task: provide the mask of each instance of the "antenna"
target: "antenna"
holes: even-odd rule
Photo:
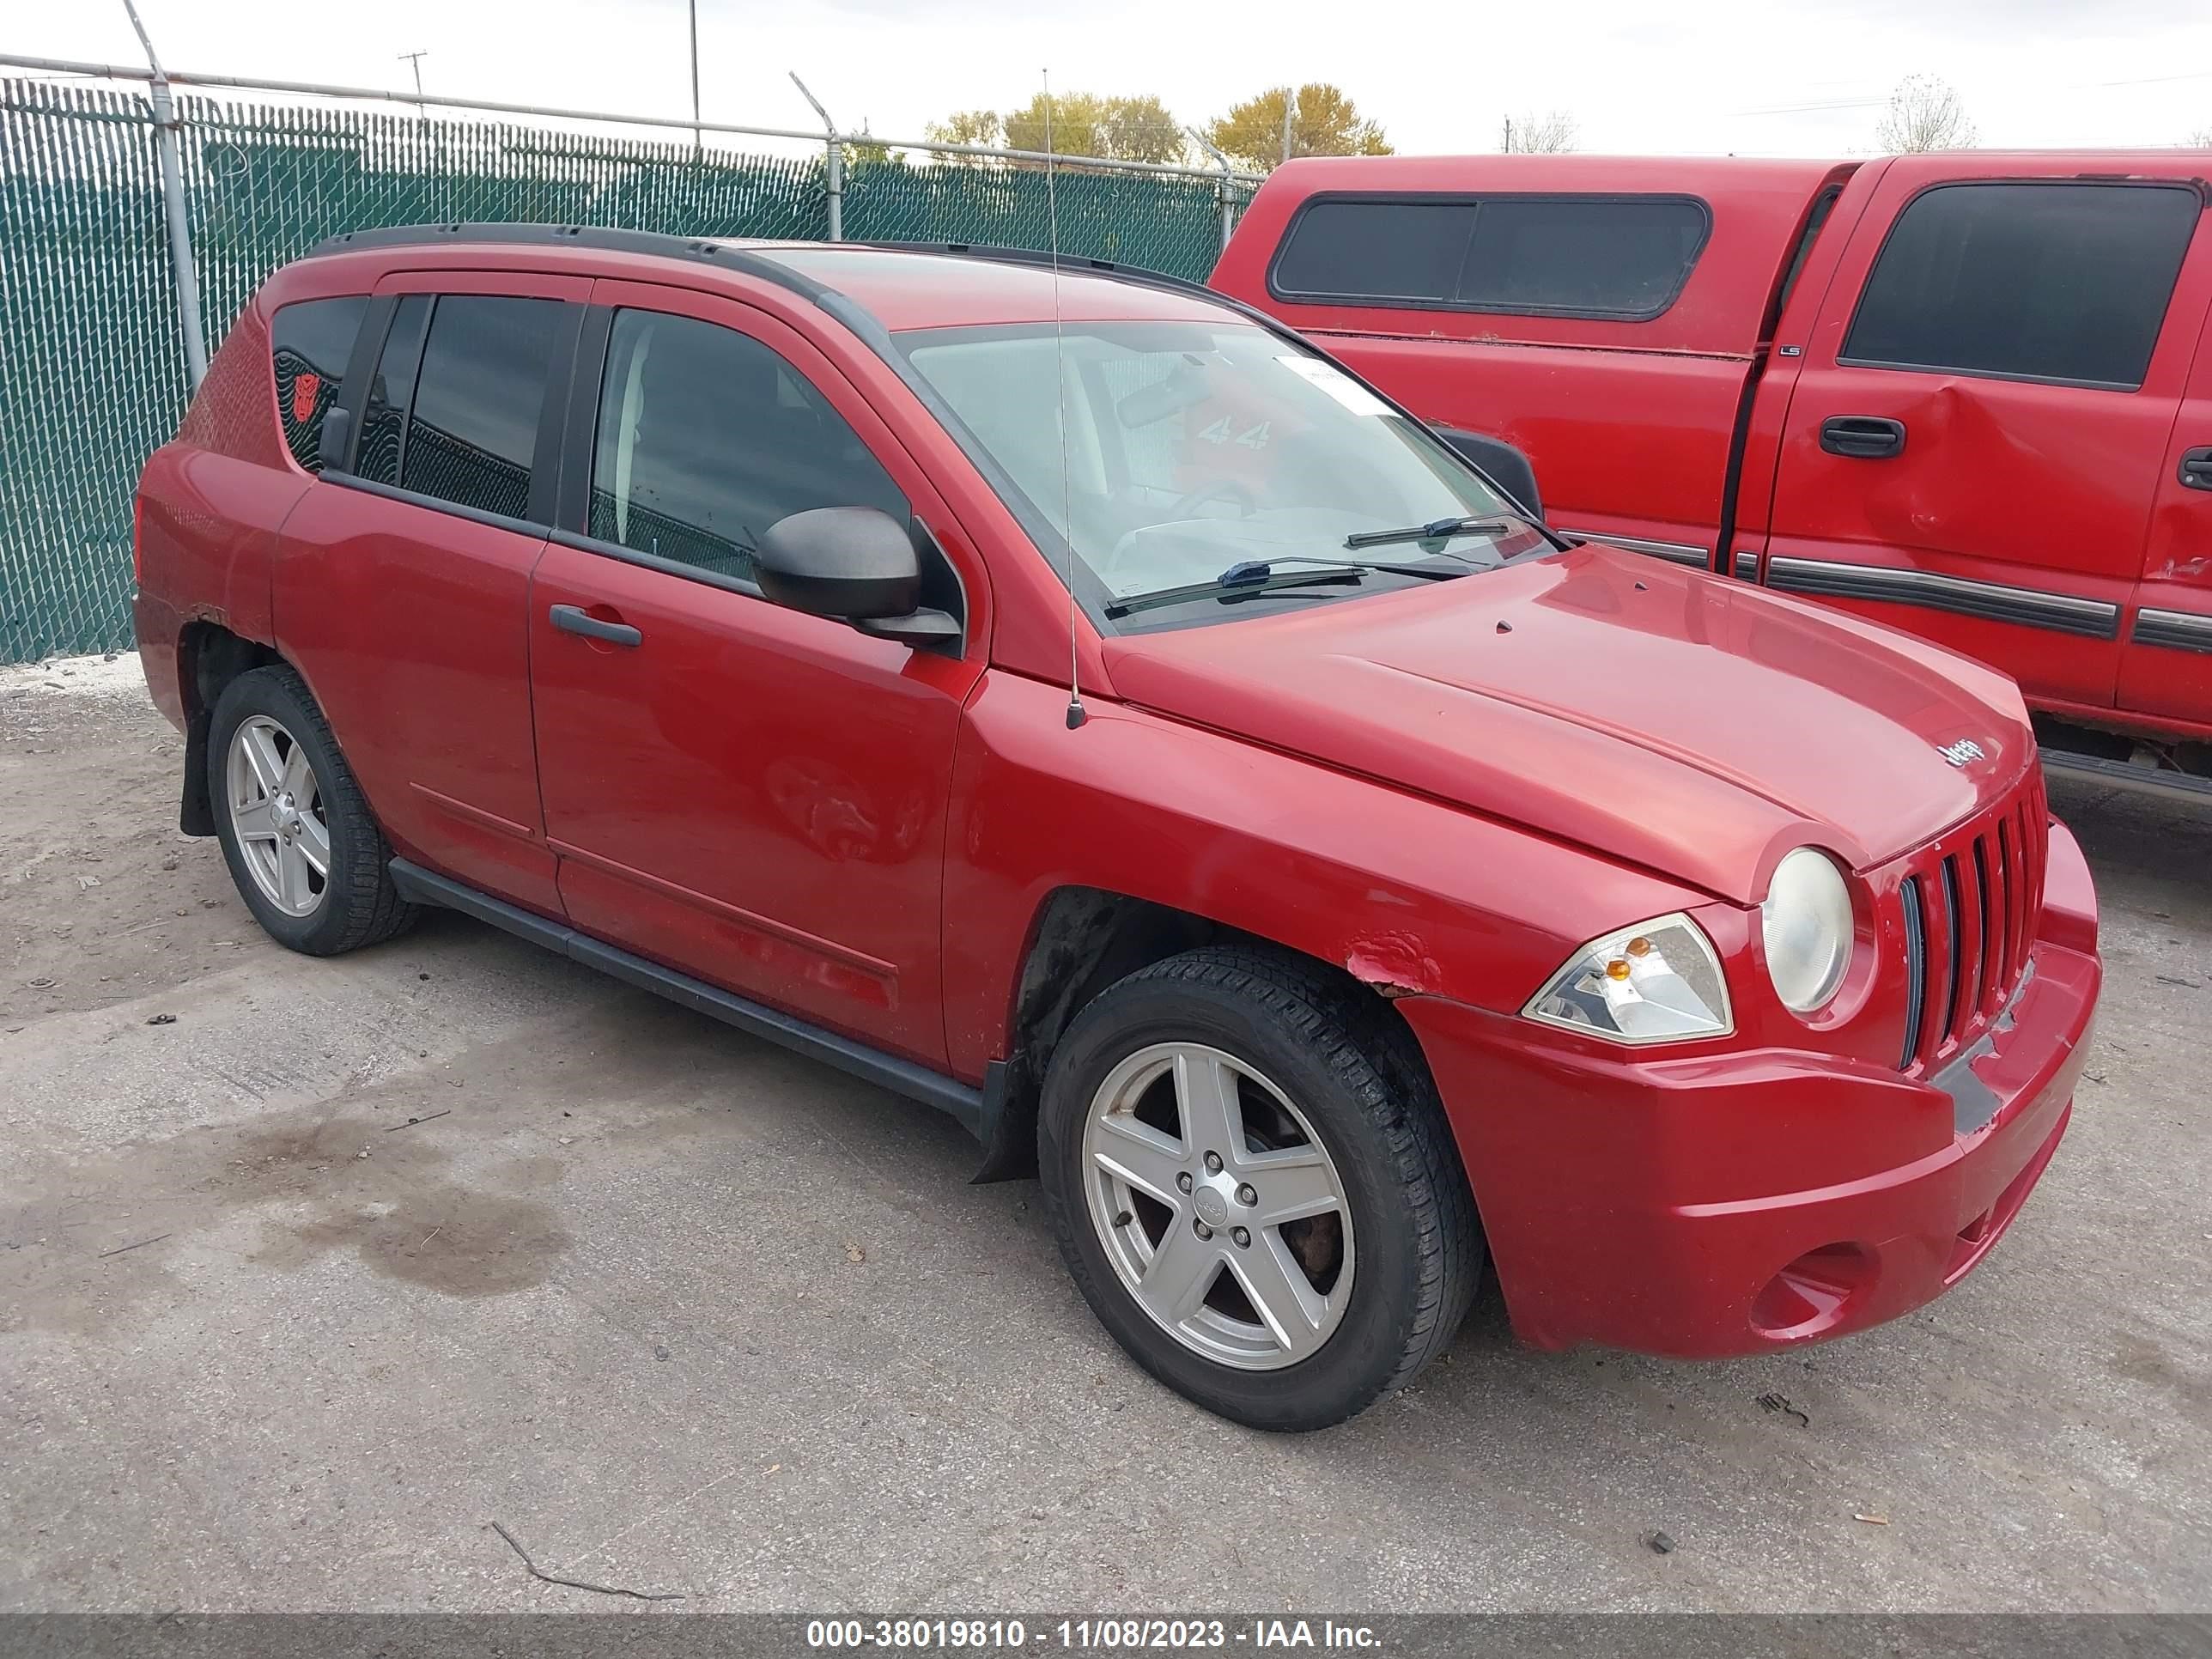
[[[1073,539],[1072,495],[1069,472],[1066,391],[1054,178],[1053,109],[1048,69],[1042,71],[1043,80],[1046,167],[1055,355],[1055,386],[1063,504],[1062,531],[1068,548],[1067,590],[1067,617],[1070,652],[1070,698],[1066,714],[1067,730],[1078,730],[1088,719],[1079,694],[1077,611],[1075,591],[1077,555]]]

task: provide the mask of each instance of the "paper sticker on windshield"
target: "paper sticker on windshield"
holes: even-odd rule
[[[1389,406],[1334,366],[1319,358],[1301,355],[1278,355],[1277,362],[1318,387],[1353,413],[1368,416],[1386,416],[1394,412]]]

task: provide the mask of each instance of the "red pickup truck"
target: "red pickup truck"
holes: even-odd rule
[[[1958,152],[1845,162],[1546,155],[1296,161],[1270,176],[1219,262],[1212,286],[1289,324],[1435,425],[1502,438],[1530,458],[1555,529],[1824,600],[1936,641],[2005,670],[2023,686],[2050,768],[2212,797],[2212,348],[2203,348],[2212,298],[2211,153],[2183,150],[2107,154]]]

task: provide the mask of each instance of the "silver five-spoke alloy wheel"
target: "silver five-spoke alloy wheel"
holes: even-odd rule
[[[1194,1042],[1167,1042],[1139,1048],[1115,1066],[1097,1089],[1086,1112],[1082,1179],[1088,1210],[1117,1275],[1147,1315],[1187,1347],[1222,1364],[1255,1371],[1289,1366],[1318,1352],[1340,1324],[1353,1284],[1353,1236],[1344,1185],[1318,1135],[1280,1089],[1248,1064],[1219,1049]]]
[[[327,890],[331,844],[319,784],[305,750],[283,724],[258,714],[240,723],[231,738],[226,760],[227,804],[240,856],[264,896],[287,915],[307,916],[319,908]]]

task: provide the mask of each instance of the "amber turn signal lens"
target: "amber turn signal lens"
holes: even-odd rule
[[[1632,970],[1631,964],[1624,958],[1613,958],[1606,964],[1605,971],[1608,978],[1617,981],[1626,981],[1631,975]]]

